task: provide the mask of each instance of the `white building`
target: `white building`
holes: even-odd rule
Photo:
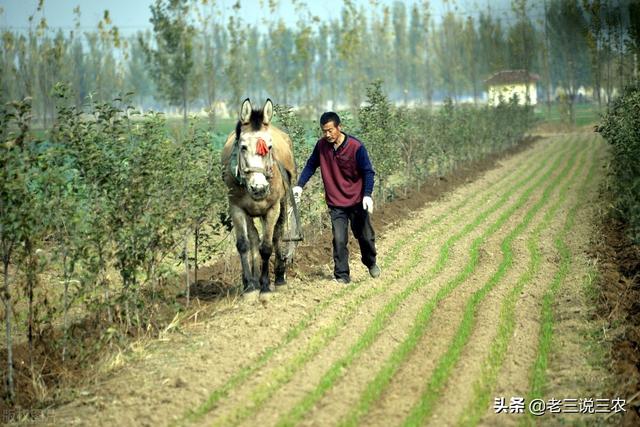
[[[501,98],[505,102],[509,101],[514,95],[518,97],[518,104],[523,105],[527,104],[532,105],[537,105],[537,98],[536,83],[539,79],[539,75],[523,70],[504,70],[494,74],[488,79],[484,81],[488,88],[488,103],[493,106],[498,105]]]

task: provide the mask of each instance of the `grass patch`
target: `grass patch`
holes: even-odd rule
[[[600,121],[600,115],[604,110],[600,111],[596,103],[574,103],[575,121],[574,125],[578,126],[578,127],[596,123]],[[534,114],[537,119],[545,122],[557,124],[562,122],[562,118],[557,103],[552,103],[550,111],[544,103],[537,106],[534,111]]]

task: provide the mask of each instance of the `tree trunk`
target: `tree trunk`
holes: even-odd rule
[[[63,326],[64,331],[63,338],[62,360],[64,363],[66,356],[68,337],[68,290],[69,276],[67,258],[67,252],[68,251],[64,250],[63,255],[63,267],[64,293],[63,297],[64,301]]]
[[[216,117],[215,107],[216,97],[216,89],[215,82],[211,82],[208,78],[207,82],[208,104],[211,110],[209,114],[209,122],[212,129],[215,127]]]
[[[623,39],[624,35],[622,29],[618,29],[619,33],[619,49],[620,55],[619,53],[620,61],[619,69],[620,71],[620,83],[619,85],[620,89],[620,93],[622,93],[625,84],[624,81],[624,66],[625,58],[624,54],[625,52],[624,45],[624,41]]]
[[[477,105],[479,96],[479,94],[477,82],[477,77],[475,72],[474,71],[473,86],[473,99],[474,105]]]
[[[199,241],[200,229],[202,222],[198,220],[195,230],[194,241],[195,239],[194,258],[194,282],[197,286],[198,280],[198,261]]]
[[[33,375],[34,370],[33,349],[33,343],[34,315],[33,306],[35,278],[35,272],[37,267],[35,264],[32,244],[28,238],[25,243],[25,249],[27,261],[27,272],[26,276],[27,282],[28,310],[28,317],[27,321],[28,325],[28,334],[29,362],[30,371]]]
[[[186,302],[187,308],[190,304],[190,287],[189,274],[188,251],[188,240],[189,232],[188,230],[185,236],[184,251],[185,280],[186,290]]]
[[[158,278],[156,277],[155,268],[155,255],[152,259],[151,263],[147,271],[147,276],[152,283],[152,296],[154,300],[157,298],[157,292]]]
[[[546,93],[547,101],[546,99],[547,109],[547,117],[550,118],[551,110],[551,96],[552,90],[551,83],[549,59],[550,53],[550,49],[548,33],[548,23],[547,21],[548,13],[546,0],[544,2],[544,47],[543,64],[545,76],[546,84]]]
[[[606,97],[607,107],[609,106],[611,99],[612,92],[611,73],[611,61],[610,57],[609,57],[606,63],[606,71],[607,79],[605,91]]]
[[[304,75],[305,81],[305,85],[306,99],[310,102],[312,98],[311,92],[311,88],[309,74],[309,69],[308,71],[309,66],[308,65],[305,69],[305,77]]]
[[[574,94],[573,94],[568,97],[569,114],[570,118],[570,124],[575,126],[576,122],[575,110],[574,99]]]
[[[5,322],[6,332],[7,354],[7,374],[6,383],[8,400],[11,402],[15,402],[16,397],[13,374],[13,363],[11,325],[11,300],[9,284],[9,277],[8,272],[11,249],[10,247],[3,256],[3,265],[4,269],[3,273],[4,281],[4,287],[2,295],[2,299],[5,309]]]
[[[104,287],[104,302],[107,308],[107,318],[109,323],[113,323],[114,318],[112,309],[110,303],[110,294],[108,286],[109,286],[108,282],[102,278],[101,278],[100,282]],[[100,275],[102,276],[102,272]]]
[[[597,52],[597,56],[596,63],[594,69],[594,91],[597,98],[598,104],[598,110],[600,111],[602,107],[601,94],[601,75],[600,58],[600,54],[598,49]]]
[[[127,331],[130,330],[131,324],[132,326],[130,311],[130,280],[128,276],[128,272],[123,270],[121,274],[123,282],[124,304],[126,325]]]
[[[138,329],[138,333],[141,334],[142,332],[142,324],[140,314],[140,286],[137,282],[136,276],[134,271],[133,278],[133,283],[135,299],[134,301],[135,305],[135,315]]]
[[[188,122],[187,115],[187,83],[186,79],[183,83],[182,90],[183,110],[183,122],[185,129],[186,127]]]
[[[110,303],[109,282],[104,278],[105,268],[105,264],[103,246],[99,239],[93,240],[98,256],[98,268],[96,284],[96,294],[99,294],[100,286],[104,287],[104,304],[107,309],[107,317],[109,324],[113,323],[114,317]],[[100,317],[103,313],[103,309],[101,307],[96,313],[97,321],[100,321]]]

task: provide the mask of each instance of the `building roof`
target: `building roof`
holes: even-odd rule
[[[525,83],[530,82],[534,82],[540,79],[539,75],[522,69],[520,70],[505,70],[497,72],[485,81],[485,84],[489,85],[512,84]]]

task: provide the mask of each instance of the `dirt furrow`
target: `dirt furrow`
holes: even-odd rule
[[[626,412],[634,411],[629,404],[630,395],[604,394],[603,390],[612,390],[619,394],[619,385],[609,366],[598,363],[598,357],[605,355],[609,348],[604,341],[608,332],[595,314],[594,299],[594,283],[597,279],[597,260],[590,256],[594,241],[600,237],[595,233],[600,207],[594,202],[598,197],[595,191],[599,186],[599,177],[595,177],[589,185],[592,190],[576,213],[574,224],[570,231],[565,237],[565,242],[570,249],[573,257],[572,267],[556,295],[553,311],[554,318],[553,337],[554,345],[549,356],[547,382],[544,395],[548,399],[552,398],[605,399],[627,398]],[[580,420],[587,425],[633,425],[623,417],[627,414],[599,413],[579,416]],[[542,417],[540,423],[572,424],[576,422],[576,414],[567,413],[558,416],[551,420],[549,415]],[[605,141],[597,141],[604,146]],[[606,163],[599,158],[601,164]]]
[[[466,303],[470,296],[482,286],[497,269],[499,262],[500,244],[505,234],[514,229],[530,207],[539,200],[542,190],[538,189],[521,208],[508,218],[504,225],[499,228],[494,235],[487,238],[482,245],[478,264],[474,270],[473,275],[456,287],[451,294],[441,301],[434,311],[433,317],[427,326],[415,348],[406,361],[398,370],[397,374],[390,383],[381,400],[374,404],[371,413],[362,421],[366,424],[382,425],[405,416],[417,400],[413,396],[419,395],[437,363],[444,354],[456,331]],[[409,390],[417,390],[414,394]]]
[[[530,387],[531,370],[538,352],[538,337],[540,333],[542,298],[557,274],[561,260],[554,241],[561,232],[570,209],[577,204],[592,201],[598,185],[590,184],[585,189],[581,182],[573,187],[569,203],[565,205],[557,212],[553,228],[541,236],[540,249],[543,261],[539,272],[530,285],[524,288],[522,297],[517,302],[515,312],[515,327],[492,395],[497,398],[504,397],[508,405],[511,397],[526,398]],[[523,422],[523,414],[496,414],[492,401],[480,423],[480,425],[515,425]],[[577,395],[568,395],[564,396],[550,395],[544,398],[585,398],[575,388],[579,386],[575,373],[580,372],[580,376],[593,371],[586,365],[581,365],[574,373],[572,379]],[[572,287],[579,289],[586,273],[574,271],[565,279],[565,283],[573,283]],[[575,418],[561,421],[557,418],[543,420],[545,424],[553,425],[557,423],[585,421]],[[597,164],[603,148],[601,144],[596,144],[590,157],[594,157]],[[588,232],[589,221],[585,219],[583,232]]]
[[[477,309],[475,328],[460,357],[460,361],[453,372],[434,411],[432,421],[433,425],[456,425],[462,422],[461,417],[474,409],[467,406],[473,401],[477,387],[476,381],[483,376],[483,370],[492,363],[494,358],[499,358],[500,354],[491,353],[493,343],[498,339],[497,335],[504,326],[502,317],[505,305],[514,289],[523,277],[527,277],[531,256],[527,247],[528,241],[540,227],[544,225],[544,233],[552,234],[560,222],[556,214],[552,217],[555,221],[543,221],[548,213],[569,203],[561,193],[565,193],[585,178],[588,170],[587,148],[581,154],[570,174],[551,196],[549,200],[536,215],[525,232],[513,240],[512,249],[513,259],[511,267],[504,277],[487,296]],[[486,401],[482,407],[486,408],[491,402]]]

